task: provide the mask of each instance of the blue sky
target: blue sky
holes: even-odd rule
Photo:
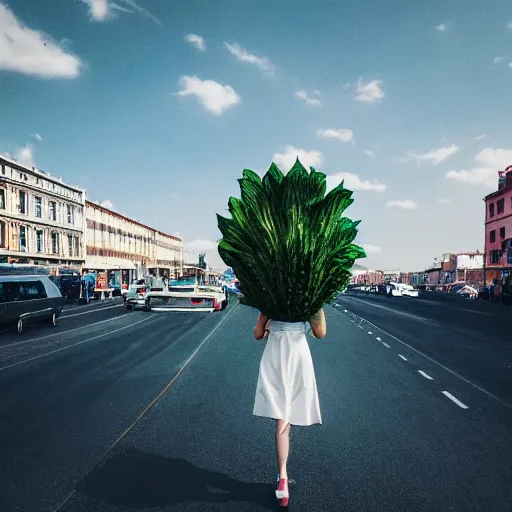
[[[213,242],[219,238],[215,214],[224,212],[229,195],[240,195],[237,182],[243,168],[266,169],[272,160],[286,168],[298,153],[305,165],[315,165],[334,185],[344,174],[346,186],[355,190],[355,203],[346,214],[361,221],[359,241],[367,246],[368,258],[359,263],[376,268],[422,269],[443,252],[483,249],[483,195],[496,189],[497,172],[512,163],[512,5],[505,1],[453,1],[440,4],[363,0],[356,2],[239,1],[230,3],[154,0],[55,0],[38,3],[27,0],[0,2],[0,153],[7,153],[87,189],[90,200],[107,201],[118,211],[170,233],[179,233],[191,251],[206,250],[209,263],[222,267]]]

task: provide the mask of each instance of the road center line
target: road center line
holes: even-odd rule
[[[475,384],[456,372],[445,366],[441,363],[412,346],[385,330],[369,321],[359,317],[373,327],[378,330],[397,341],[419,355],[442,368],[451,374],[488,396],[499,402],[509,408],[512,408],[512,405],[479,386]]]
[[[26,363],[72,348],[82,344],[90,342],[103,337],[108,336],[115,333],[132,327],[136,325],[146,321],[155,316],[154,314],[150,316],[132,324],[110,331],[104,333],[82,341],[49,352],[30,358],[2,367],[0,367],[0,371],[12,368],[20,365]]]
[[[422,370],[418,370],[419,373],[424,377],[429,380],[433,380],[433,378],[423,371]]]
[[[442,391],[442,393],[455,403],[460,407],[463,409],[468,409],[468,406],[467,406],[460,401],[455,397],[448,392],[446,391]]]
[[[125,430],[103,455],[93,466],[80,480],[83,480],[99,466],[104,459],[111,453],[148,413],[167,393],[197,354],[203,346],[218,329],[237,307],[240,303],[236,303],[210,332],[193,352],[180,367],[178,371],[174,376],[144,409],[131,425]],[[76,487],[68,495],[64,500],[53,512],[59,512],[73,497],[76,493]]]

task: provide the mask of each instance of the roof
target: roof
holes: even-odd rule
[[[54,176],[47,172],[42,170],[35,167],[30,168],[20,163],[13,158],[9,156],[5,155],[0,155],[0,159],[8,163],[12,166],[18,170],[26,171],[33,174],[40,175],[46,179],[74,190],[83,193],[85,192],[85,189],[76,185],[72,185],[66,182],[61,178]]]
[[[25,276],[30,275],[49,275],[49,271],[46,267],[34,265],[18,264],[0,264],[0,275],[7,275],[12,276],[21,275]]]
[[[161,235],[172,239],[177,241],[182,242],[182,239],[173,235],[170,235],[144,224],[137,221],[105,207],[93,201],[86,200],[86,206],[90,206],[97,209],[121,219],[137,225],[144,228],[155,232]]]

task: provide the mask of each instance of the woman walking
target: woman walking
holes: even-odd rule
[[[260,313],[253,334],[257,340],[268,339],[260,365],[253,415],[273,418],[276,422],[276,446],[278,473],[277,479],[276,496],[281,506],[288,506],[289,498],[287,464],[290,443],[289,438],[291,425],[306,426],[321,423],[321,415],[313,362],[306,336],[308,331],[307,322],[285,322],[273,321]],[[310,322],[312,334],[317,338],[323,338],[326,334],[325,313],[321,310]]]
[[[246,168],[240,181],[241,199],[230,197],[228,204],[231,220],[218,215],[218,225],[223,237],[219,242],[218,251],[225,264],[232,268],[240,282],[242,297],[240,302],[257,310],[260,314],[253,332],[256,339],[268,339],[260,364],[253,414],[274,419],[276,423],[276,446],[278,465],[276,496],[282,506],[287,506],[289,499],[287,464],[289,449],[289,436],[291,425],[305,426],[322,423],[314,369],[307,339],[309,324],[314,337],[323,338],[327,332],[323,306],[332,302],[347,286],[351,278],[350,270],[356,259],[366,256],[364,250],[354,243],[359,222],[341,216],[352,201],[352,192],[344,188],[343,182],[328,192],[326,175],[311,168],[309,173],[298,160],[286,175],[273,163],[263,178]]]

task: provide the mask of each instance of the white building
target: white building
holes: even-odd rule
[[[36,168],[28,168],[7,157],[0,157],[0,262],[23,262],[45,265],[54,269],[65,266],[79,268],[84,260],[84,228],[85,190],[66,184],[62,180]]]
[[[117,284],[130,283],[136,278],[145,278],[150,271],[157,275],[167,274],[168,277],[181,276],[183,272],[183,243],[181,239],[161,232],[91,201],[86,201],[86,253],[84,269],[91,271],[108,271],[110,280]]]

